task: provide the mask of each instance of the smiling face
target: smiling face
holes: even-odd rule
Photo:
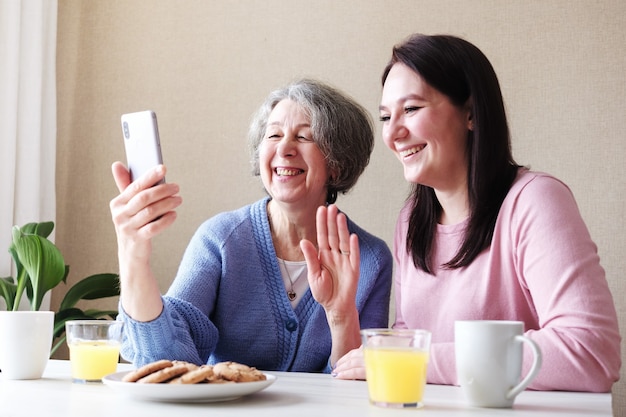
[[[470,110],[453,104],[448,97],[429,85],[414,71],[402,63],[395,63],[391,69],[384,83],[380,108],[380,116],[383,123],[382,134],[385,143],[403,164],[405,179],[410,182],[422,184],[440,191],[452,191],[466,188],[468,164],[467,151],[468,131],[471,127]]]
[[[265,188],[275,201],[296,204],[303,204],[309,207],[317,207],[325,203],[329,175],[324,156],[312,137],[310,118],[302,107],[293,101],[286,99],[279,102],[270,113],[265,134],[259,148],[260,175]]]

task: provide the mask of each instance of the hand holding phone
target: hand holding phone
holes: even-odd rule
[[[147,171],[158,165],[163,163],[156,114],[152,111],[149,110],[124,114],[121,117],[121,121],[128,167],[130,174],[131,181],[134,181],[141,176]],[[164,179],[153,185],[165,183]]]

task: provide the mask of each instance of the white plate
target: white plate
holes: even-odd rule
[[[105,376],[102,382],[122,394],[133,398],[146,400],[168,402],[207,402],[230,401],[262,390],[269,386],[276,380],[276,376],[269,374],[265,374],[266,380],[262,381],[219,384],[141,384],[129,382],[123,382],[122,377],[132,371],[125,371],[112,374]]]

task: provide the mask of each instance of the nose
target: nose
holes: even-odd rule
[[[278,143],[277,148],[277,153],[281,156],[285,157],[294,156],[296,153],[296,147],[297,141],[294,135],[290,134],[285,134]]]
[[[402,118],[396,117],[391,117],[383,126],[383,130],[382,134],[384,142],[389,146],[392,146],[395,141],[405,138],[408,134],[408,130],[404,124]]]

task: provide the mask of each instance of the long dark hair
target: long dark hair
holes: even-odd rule
[[[447,35],[437,35],[431,36],[416,34],[393,48],[392,57],[385,69],[382,78],[383,87],[391,68],[396,63],[401,63],[412,69],[428,84],[450,98],[453,103],[459,106],[470,105],[473,129],[468,131],[468,168],[467,177],[470,215],[462,244],[455,256],[442,266],[449,268],[459,268],[469,265],[477,255],[490,245],[499,209],[515,178],[519,167],[511,154],[510,136],[500,86],[494,70],[486,56],[474,45],[462,39]],[[432,188],[419,184],[414,184],[409,199],[412,203],[406,240],[406,249],[412,256],[415,266],[432,274],[431,255],[437,224],[442,208]]]

